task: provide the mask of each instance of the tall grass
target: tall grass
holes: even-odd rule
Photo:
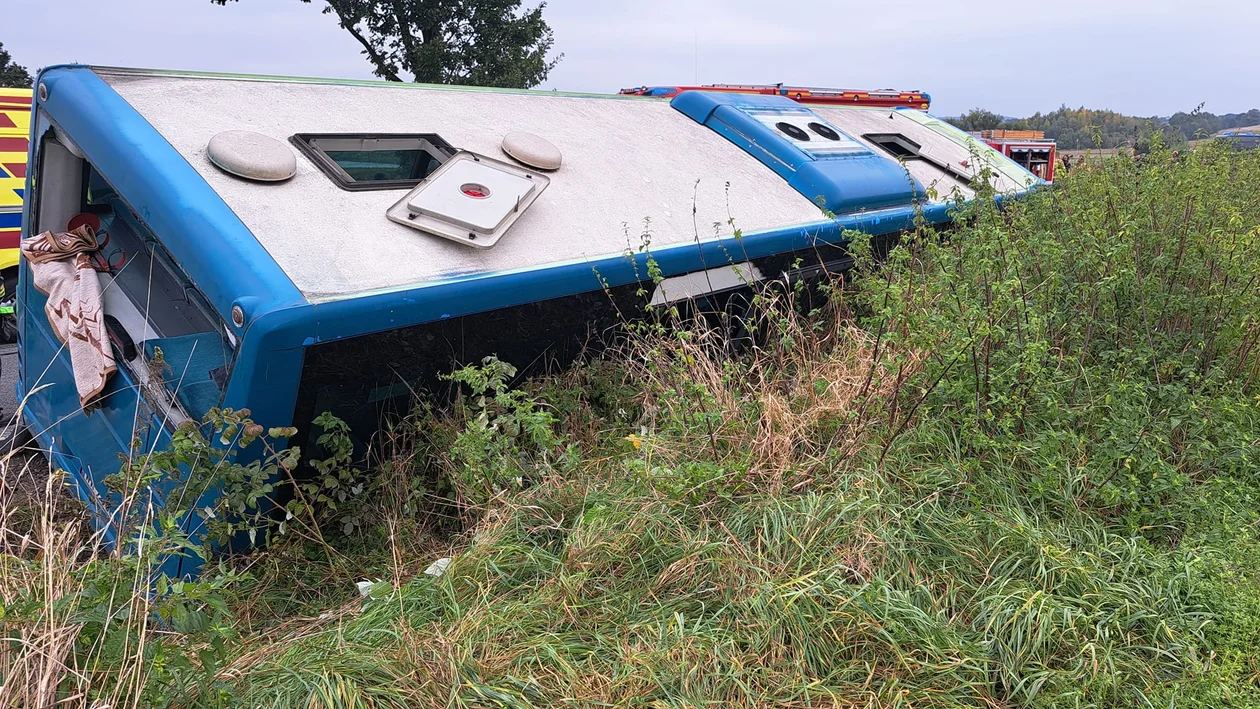
[[[53,691],[64,704],[285,707],[546,706],[1075,707],[1260,706],[1260,541],[1257,296],[1260,157],[1209,146],[1182,157],[1157,149],[1138,164],[1124,156],[1075,169],[1054,187],[999,210],[988,200],[960,208],[959,225],[942,234],[922,225],[880,262],[859,236],[855,277],[823,286],[824,306],[802,313],[803,293],[789,285],[758,296],[750,347],[732,355],[724,322],[634,329],[618,355],[512,389],[500,362],[456,374],[474,394],[450,412],[421,411],[394,431],[357,517],[360,532],[275,538],[271,549],[209,571],[204,587],[183,593],[179,605],[203,620],[178,628],[145,624],[124,602],[103,603],[131,637],[156,644],[141,676],[59,613],[56,599],[81,595],[95,574],[124,579],[122,561],[81,555],[49,525],[43,553],[6,556],[4,676],[7,706],[40,706]],[[35,680],[51,665],[68,669],[41,689]],[[424,572],[438,556],[454,558],[441,576]],[[379,580],[364,597],[354,587],[360,580]]]

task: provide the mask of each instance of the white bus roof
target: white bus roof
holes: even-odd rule
[[[821,221],[820,209],[730,142],[659,101],[381,85],[368,86],[274,82],[101,72],[97,72],[171,143],[224,199],[307,298],[316,302],[473,274],[502,272],[604,256],[640,247],[645,229],[655,249],[713,236],[715,222],[729,235],[728,219],[747,232]],[[562,149],[565,165],[552,176],[550,187],[496,247],[482,252],[389,222],[384,212],[402,196],[402,191],[345,191],[300,154],[295,178],[280,184],[247,182],[220,171],[205,157],[207,143],[218,132],[235,129],[254,131],[284,141],[296,133],[436,133],[456,147],[499,158],[503,135],[516,129],[541,135]]]
[[[193,75],[100,68],[94,71],[128,102],[186,159],[231,208],[308,300],[321,302],[459,278],[592,260],[638,249],[649,239],[653,250],[730,235],[735,228],[749,234],[825,221],[820,208],[740,147],[662,101],[637,98],[395,84]],[[550,186],[494,248],[478,250],[388,221],[386,212],[406,191],[348,191],[342,189],[298,150],[296,176],[281,183],[250,182],[226,174],[210,163],[205,150],[212,136],[228,130],[253,131],[285,142],[298,133],[436,133],[454,147],[505,160],[499,146],[507,132],[524,131],[542,136],[563,151],[563,168],[550,175]],[[889,116],[889,109],[826,109],[827,119],[844,129],[849,114],[862,126],[873,122],[870,111]],[[958,141],[918,126],[919,142],[939,142],[942,150],[958,151]],[[999,190],[1024,187],[1008,177],[1000,177]],[[926,186],[934,176],[918,166],[914,173]]]

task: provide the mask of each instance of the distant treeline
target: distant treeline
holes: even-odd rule
[[[1063,106],[1056,110],[1045,114],[1039,112],[1028,118],[1010,119],[990,111],[977,108],[948,121],[965,130],[974,131],[1000,128],[1042,130],[1063,149],[1112,148],[1127,146],[1143,151],[1148,147],[1152,136],[1158,133],[1166,145],[1177,146],[1192,140],[1207,138],[1220,131],[1239,127],[1260,125],[1260,108],[1241,113],[1217,115],[1199,110],[1177,113],[1170,117],[1133,117],[1107,110],[1074,109]]]

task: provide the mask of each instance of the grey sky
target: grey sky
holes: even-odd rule
[[[1206,102],[1206,110],[1224,114],[1260,106],[1260,40],[1260,3],[1243,0],[1200,0],[1192,4],[1164,0],[1059,0],[1055,2],[878,0],[859,3],[834,0],[551,0],[545,13],[556,34],[556,50],[566,55],[546,86],[565,90],[607,92],[634,85],[681,83],[789,83],[844,87],[921,89],[933,95],[933,111],[947,116],[978,105],[1009,115],[1025,115],[1065,103],[1141,115],[1165,115]],[[125,66],[337,77],[372,78],[359,47],[316,3],[305,5],[295,0],[246,0],[222,8],[203,0],[0,0],[0,39],[18,62],[33,69],[53,63],[78,62]]]

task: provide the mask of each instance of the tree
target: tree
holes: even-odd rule
[[[11,61],[10,54],[3,47],[3,43],[0,43],[0,87],[29,88],[33,85],[33,79],[26,68]]]
[[[948,122],[965,131],[978,131],[995,129],[1001,127],[1004,121],[1003,116],[985,109],[975,108]]]
[[[521,10],[522,0],[326,0],[324,12],[336,15],[340,25],[363,46],[363,53],[373,65],[375,75],[391,81],[413,81],[419,83],[458,84],[515,88],[527,88],[541,84],[562,57],[547,58],[554,41],[552,30],[541,15],[546,2],[530,10]],[[211,0],[222,5],[229,0]]]

